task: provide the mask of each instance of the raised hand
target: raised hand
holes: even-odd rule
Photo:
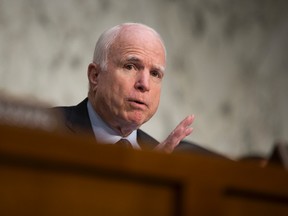
[[[191,134],[193,130],[194,129],[190,127],[194,120],[194,115],[189,115],[182,121],[178,124],[178,125],[170,134],[166,139],[155,147],[155,150],[163,151],[164,152],[169,153],[173,152],[174,148],[179,144],[179,142],[187,136]]]

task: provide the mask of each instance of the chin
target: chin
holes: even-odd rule
[[[129,123],[130,122],[138,128],[143,124],[148,121],[151,117],[150,115],[150,117],[146,115],[142,112],[136,112],[138,111],[130,113],[129,114],[127,119]]]
[[[144,125],[144,121],[142,120],[135,119],[131,119],[129,121],[131,124],[131,126],[132,124],[134,128],[139,128],[143,123]]]
[[[135,125],[135,127],[139,128],[143,123],[144,125],[145,120],[142,118],[134,118],[136,117],[132,118],[134,117],[130,118],[129,117],[128,122],[129,122],[133,125]]]

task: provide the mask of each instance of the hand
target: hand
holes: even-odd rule
[[[155,150],[159,150],[164,152],[169,153],[173,152],[174,148],[179,144],[179,142],[187,136],[191,134],[193,130],[194,129],[189,126],[193,123],[195,117],[193,116],[195,115],[189,115],[181,122],[178,125],[170,134],[167,138],[166,140],[156,146]]]

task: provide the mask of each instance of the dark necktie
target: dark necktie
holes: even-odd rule
[[[127,148],[132,148],[132,146],[130,142],[126,139],[121,139],[115,143],[116,145]]]

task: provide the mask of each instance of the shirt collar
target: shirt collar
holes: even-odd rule
[[[126,137],[123,137],[119,135],[110,127],[105,123],[97,113],[92,106],[92,105],[88,99],[87,106],[88,112],[92,127],[95,136],[97,140],[98,141],[104,144],[108,144],[115,143],[121,139],[121,138],[125,138],[126,139],[132,144],[133,148],[137,149],[141,149],[137,141],[137,130],[134,130],[131,134]]]

